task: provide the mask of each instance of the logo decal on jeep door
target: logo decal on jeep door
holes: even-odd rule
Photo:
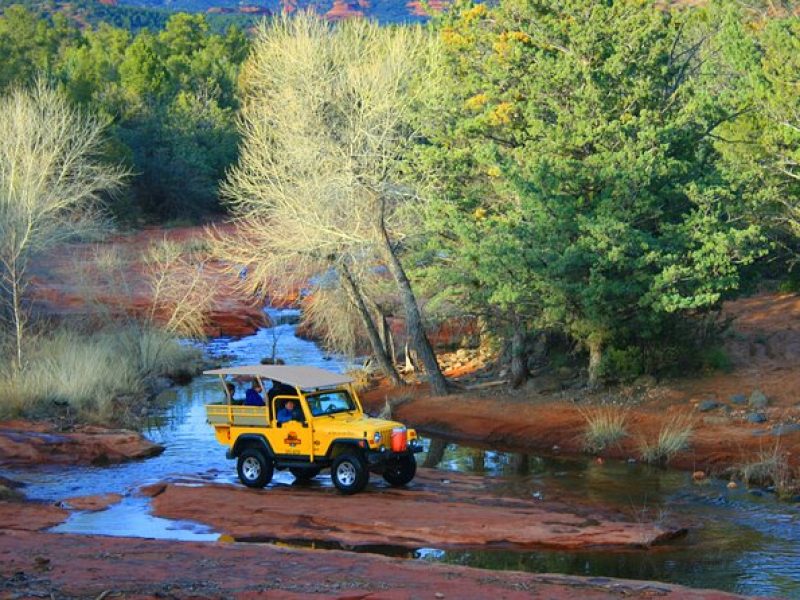
[[[288,437],[284,441],[285,444],[293,448],[301,443],[301,441],[297,436],[296,432],[289,432]]]

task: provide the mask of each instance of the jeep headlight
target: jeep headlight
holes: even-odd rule
[[[375,432],[373,436],[373,440],[372,441],[373,445],[377,445],[381,443],[382,439],[382,434],[379,432]]]

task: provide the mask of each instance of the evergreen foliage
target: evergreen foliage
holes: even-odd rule
[[[42,18],[16,5],[5,10],[0,20],[0,53],[7,57],[0,62],[0,92],[16,84],[27,85],[40,73],[59,85],[73,102],[112,121],[109,158],[115,162],[122,158],[134,175],[129,193],[110,207],[117,216],[134,221],[193,220],[219,210],[217,187],[227,167],[235,161],[238,138],[235,125],[238,70],[248,51],[248,41],[240,30],[232,28],[223,34],[211,33],[204,15],[173,14],[160,32],[143,30],[136,34],[105,24],[83,31],[70,26],[65,16],[57,13],[50,19]]]

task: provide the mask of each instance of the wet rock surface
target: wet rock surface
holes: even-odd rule
[[[97,511],[104,510],[113,504],[117,504],[123,497],[119,494],[108,493],[106,494],[83,496],[70,498],[61,503],[66,507],[74,510],[85,511]]]
[[[596,577],[582,577],[495,571],[335,551],[300,550],[259,544],[175,542],[28,532],[0,531],[0,597],[36,597],[217,598],[222,597],[291,599],[295,598],[422,599],[565,599],[598,600],[613,597],[700,600],[720,600],[742,597],[722,592],[691,589],[667,584]]]
[[[69,511],[52,503],[21,501],[0,501],[0,539],[5,530],[37,531],[47,529],[63,522],[69,515]]]
[[[332,488],[309,486],[274,487],[261,490],[248,489],[242,486],[220,485],[187,486],[168,484],[152,500],[154,514],[161,517],[202,522],[238,540],[265,540],[282,539],[333,542],[350,546],[390,545],[410,548],[443,547],[556,548],[566,550],[593,548],[643,548],[666,541],[683,533],[681,528],[629,520],[617,513],[582,510],[562,503],[505,498],[494,495],[483,486],[484,478],[452,474],[442,481],[440,472],[422,468],[412,485],[404,489],[384,487],[375,476],[365,492],[352,496],[342,496]]]
[[[80,426],[65,432],[60,431],[53,423],[23,421],[22,420],[0,422],[0,465],[77,464],[107,464],[151,457],[160,454],[164,448],[147,440],[139,433],[127,430],[112,429],[90,426]]]

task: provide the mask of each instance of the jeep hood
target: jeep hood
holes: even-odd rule
[[[364,415],[338,414],[333,416],[329,421],[331,425],[342,426],[357,427],[365,431],[383,431],[398,427],[406,427],[402,423],[383,419],[369,417]],[[326,424],[327,420],[323,417],[316,418],[316,427],[327,429]]]

